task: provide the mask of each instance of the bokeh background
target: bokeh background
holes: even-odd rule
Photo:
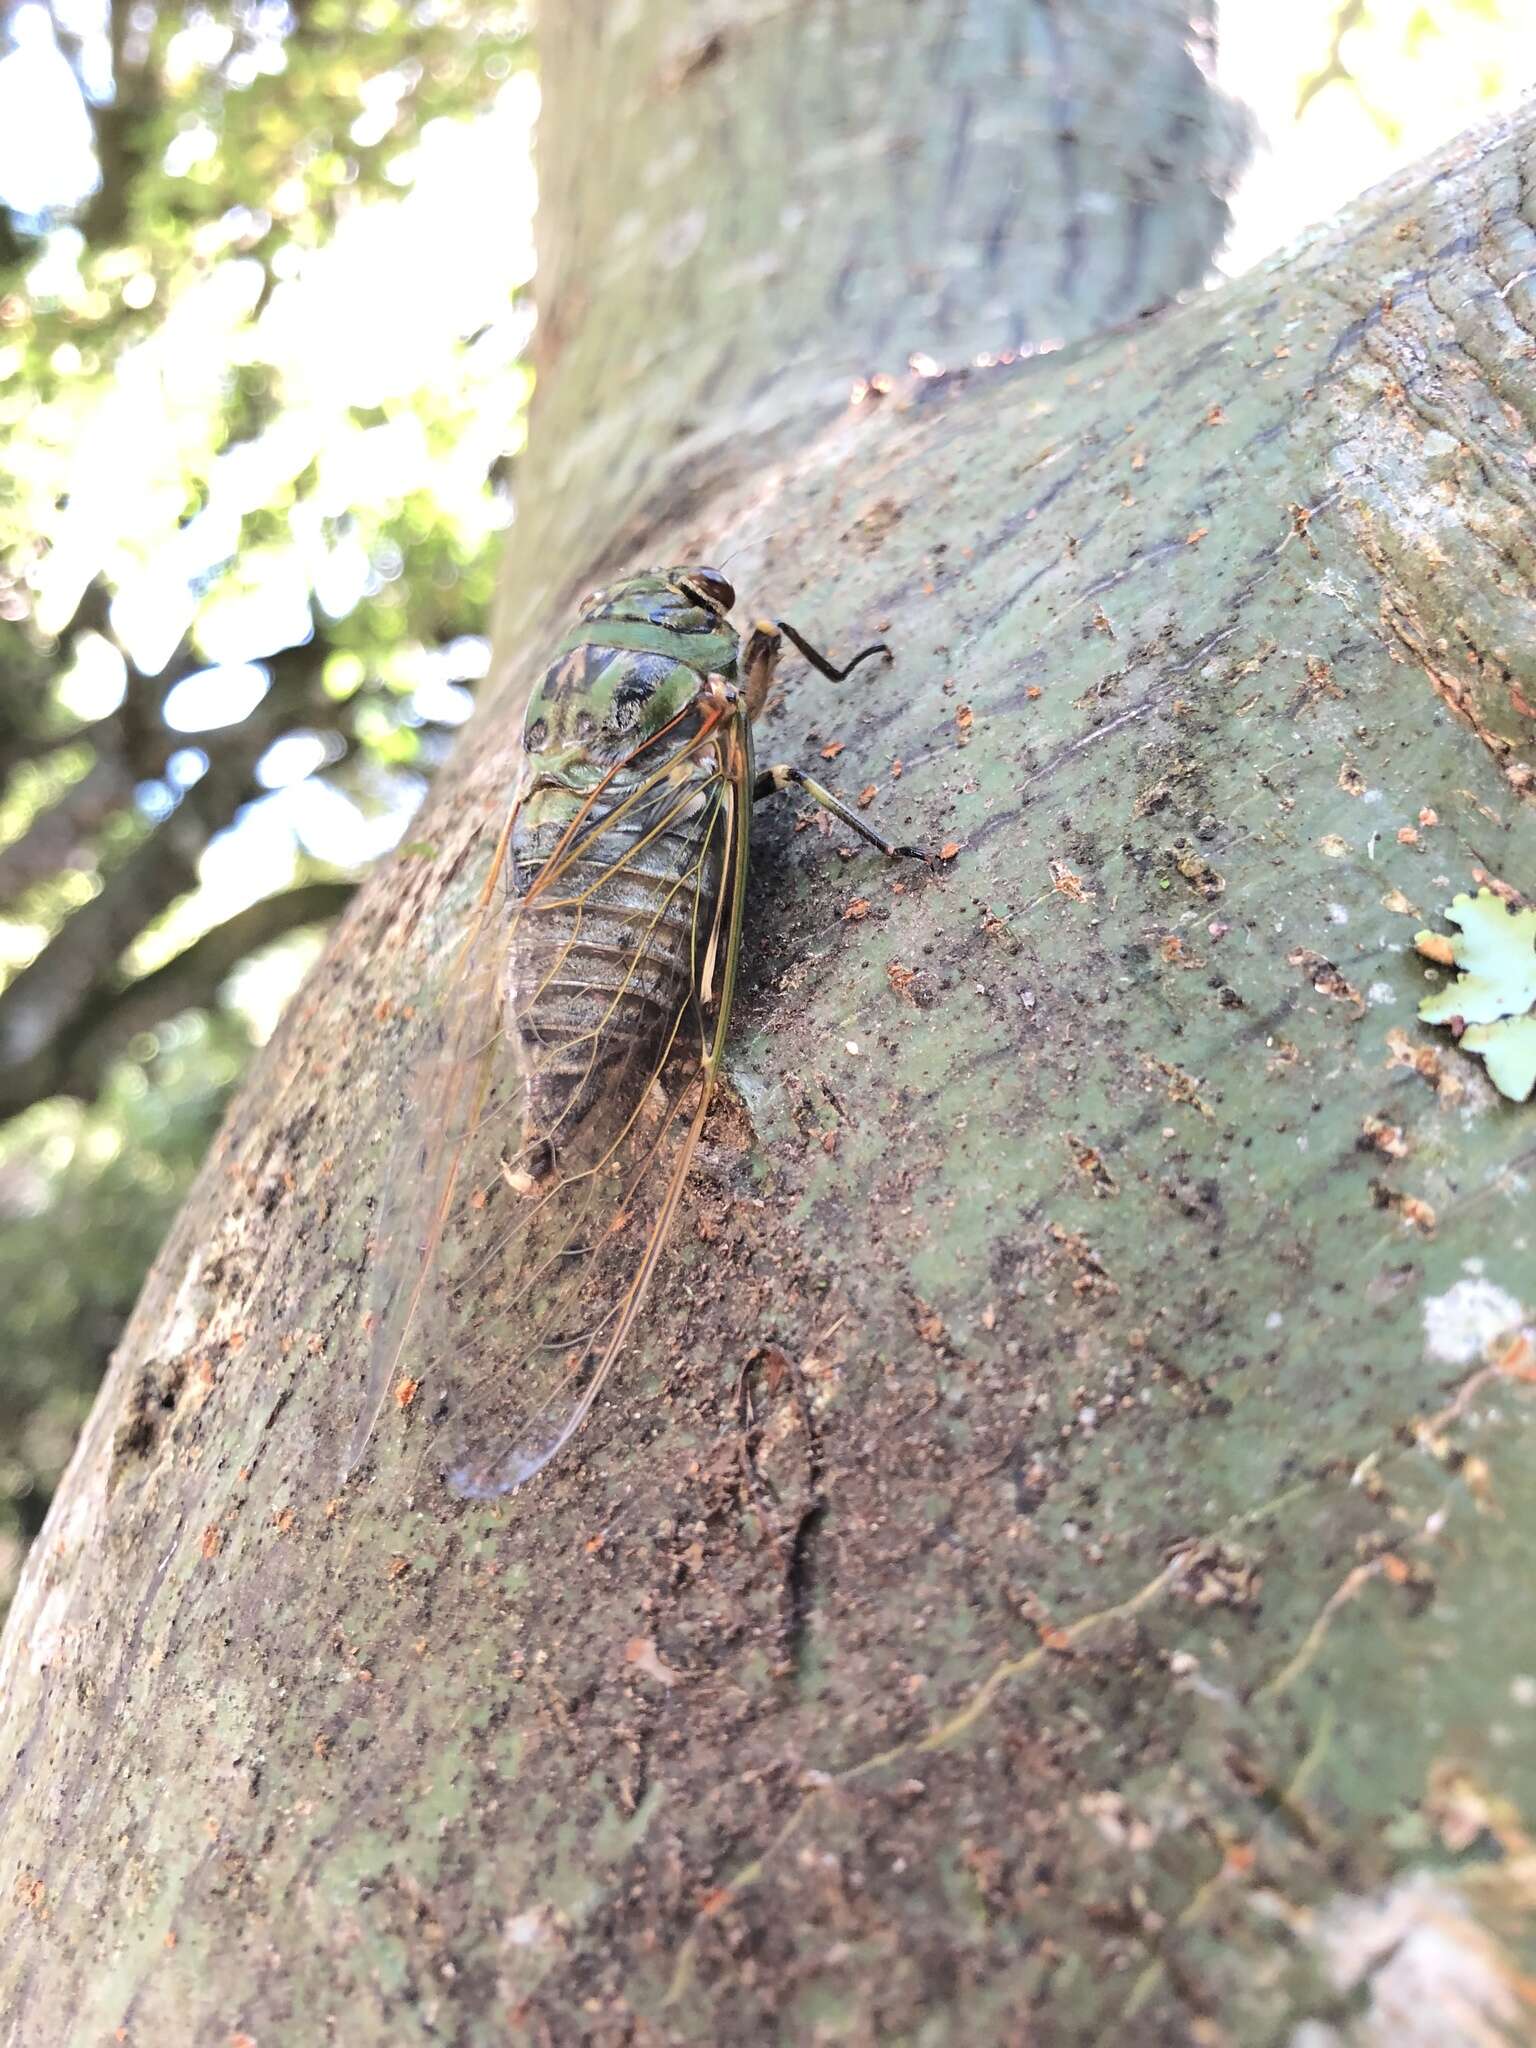
[[[488,664],[486,621],[529,391],[537,49],[523,8],[490,0],[254,0],[175,9],[146,0],[0,0],[0,1611],[142,1280],[246,1061],[270,1033],[352,887],[401,838]],[[1253,113],[1254,157],[1238,193],[1222,270],[1239,271],[1536,82],[1536,0],[1225,0],[1219,19],[1221,83]]]

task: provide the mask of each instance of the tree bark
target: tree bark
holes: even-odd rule
[[[1133,317],[1199,281],[1234,132],[1187,51],[1177,10],[981,1],[716,7],[569,0],[547,24],[543,368],[490,707],[438,791],[421,841],[362,893],[233,1114],[150,1283],[28,1571],[4,1644],[4,1850],[17,1873],[0,1963],[7,2041],[591,2042],[1464,2043],[1529,2038],[1536,1685],[1529,1632],[1536,1112],[1496,1098],[1475,1063],[1416,1027],[1415,930],[1480,869],[1528,889],[1535,874],[1531,430],[1536,411],[1536,117],[1488,129],[1234,285]],[[431,1386],[384,1426],[371,1470],[335,1476],[362,1387],[369,1213],[422,1026],[411,999],[477,888],[514,756],[518,701],[574,588],[617,565],[701,559],[839,648],[888,637],[895,669],[839,687],[788,669],[762,744],[876,790],[868,816],[947,855],[929,875],[894,874],[789,815],[762,825],[728,1088],[671,1253],[612,1390],[565,1460],[499,1508],[456,1503],[434,1482]]]

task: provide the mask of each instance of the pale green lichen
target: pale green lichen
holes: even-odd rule
[[[1515,1101],[1525,1101],[1536,1087],[1536,909],[1510,907],[1494,891],[1484,888],[1474,897],[1459,894],[1445,912],[1446,920],[1460,927],[1462,936],[1448,941],[1458,974],[1452,984],[1421,1001],[1418,1015],[1427,1023],[1448,1025],[1457,1030],[1461,1046],[1482,1056],[1496,1088]],[[1419,933],[1416,941],[1424,951],[1435,943],[1433,934]]]

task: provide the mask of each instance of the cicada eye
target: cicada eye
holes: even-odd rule
[[[602,608],[608,602],[608,592],[604,589],[600,588],[589,592],[582,598],[578,607],[578,616],[584,619],[589,617],[596,611]]]
[[[720,571],[710,567],[698,567],[680,573],[676,579],[676,588],[707,608],[723,614],[729,612],[736,604],[736,594],[732,585]]]

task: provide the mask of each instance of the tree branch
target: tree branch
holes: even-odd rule
[[[70,917],[41,954],[0,995],[0,1115],[8,1115],[54,1087],[51,1078],[102,997],[113,996],[120,954],[156,916],[197,884],[196,862],[211,839],[230,824],[241,805],[257,793],[255,767],[275,740],[297,727],[340,732],[350,716],[347,706],[326,697],[317,686],[330,643],[320,634],[281,651],[264,662],[272,680],[265,699],[243,723],[200,739],[210,766],[173,812],[105,881],[99,894]],[[165,727],[161,709],[173,684],[205,663],[188,639],[154,678],[131,666],[129,690],[117,711],[67,737],[98,749],[97,763],[0,856],[0,907],[72,866],[89,865],[87,840],[128,804],[138,783],[163,773],[169,752],[189,741]],[[78,629],[101,630],[104,608],[82,605]]]
[[[128,674],[120,706],[102,718],[55,734],[18,733],[9,747],[0,741],[0,785],[15,766],[72,747],[87,745],[97,757],[92,769],[37,818],[22,837],[0,853],[0,909],[63,868],[87,864],[76,854],[87,834],[100,831],[111,816],[126,807],[138,783],[161,775],[170,752],[183,742],[164,725],[163,706],[174,685],[207,664],[188,633],[159,671],[152,676],[139,669],[119,646]],[[93,580],[60,638],[67,636],[72,647],[86,632],[109,638],[110,592],[100,578]]]
[[[100,991],[76,1017],[70,1031],[50,1043],[30,1066],[23,1087],[0,1077],[0,1119],[17,1113],[32,1102],[57,1094],[89,1099],[99,1088],[105,1066],[137,1034],[187,1009],[211,1007],[220,986],[245,958],[274,941],[307,926],[332,922],[349,900],[357,885],[342,880],[309,883],[262,899],[205,934],[162,967],[112,992]]]
[[[10,846],[0,850],[0,912],[9,908],[27,891],[64,872],[92,867],[95,863],[90,838],[130,801],[136,780],[119,758],[104,749],[87,773],[38,816],[26,832]],[[97,734],[98,747],[103,737],[98,728],[89,729]],[[85,737],[85,730],[73,736],[77,740]]]
[[[135,132],[153,111],[154,81],[150,71],[131,68],[126,60],[134,10],[130,0],[110,0],[109,26],[114,96],[104,106],[82,96],[93,127],[100,183],[81,215],[80,229],[92,247],[109,247],[122,237],[132,209],[134,172],[142,157]]]
[[[1299,120],[1315,97],[1331,83],[1354,83],[1354,76],[1342,59],[1342,46],[1345,36],[1361,22],[1365,12],[1365,0],[1345,0],[1335,15],[1327,57],[1319,70],[1302,81],[1292,118]]]
[[[1166,0],[1127,11],[1119,0],[1077,0],[1070,6],[947,0],[941,14],[875,4],[834,10],[738,4],[699,26],[686,6],[648,8],[652,33],[633,34],[627,9],[569,6],[549,9],[541,27],[538,373],[529,449],[521,467],[504,628],[532,641],[552,562],[568,564],[572,579],[638,553],[682,474],[695,501],[772,460],[779,440],[843,409],[854,381],[877,371],[902,376],[915,350],[953,369],[985,353],[1060,347],[1198,285],[1227,225],[1226,193],[1246,151],[1246,123],[1212,91],[1190,46],[1188,7]],[[594,148],[583,111],[592,104],[647,105],[683,146],[659,153],[652,122],[621,122]],[[1101,52],[1114,45],[1135,88],[1104,88]],[[742,101],[774,98],[774,122],[743,122]]]
[[[6,660],[0,663],[0,788],[19,766],[83,742],[101,751],[111,733],[137,731],[143,724],[143,712],[130,706],[136,682],[149,690],[158,685],[157,709],[173,682],[186,673],[190,642],[184,641],[157,677],[147,677],[132,663],[110,632],[111,591],[99,576],[87,585],[71,618],[55,631],[46,647],[35,644],[17,624],[7,632]],[[99,721],[61,728],[41,723],[31,707],[49,704],[48,689],[86,634],[95,634],[109,641],[126,660],[128,683],[123,705]]]
[[[0,994],[0,1114],[11,1114],[46,1091],[53,1041],[69,1042],[94,999],[115,985],[121,953],[151,921],[197,884],[197,861],[214,834],[227,826],[242,803],[256,793],[255,767],[275,739],[298,723],[313,725],[340,721],[344,707],[327,703],[315,687],[325,655],[324,642],[315,640],[285,651],[268,663],[274,680],[267,696],[250,718],[230,730],[222,747],[208,750],[209,770],[185,795],[177,809],[107,878],[99,894],[70,918],[42,953]]]

